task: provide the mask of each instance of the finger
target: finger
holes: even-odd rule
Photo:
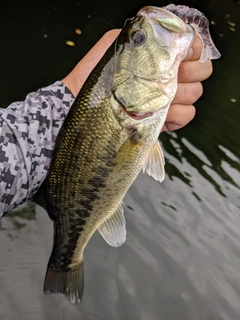
[[[190,49],[189,50],[187,55],[184,61],[188,61],[199,60],[202,52],[202,46],[203,48],[202,41],[199,35],[196,35],[195,39]]]
[[[197,82],[202,81],[208,78],[212,73],[212,62],[209,60],[203,63],[202,63],[197,60],[192,60],[194,61],[184,61],[180,64],[179,68],[178,77],[178,82]]]
[[[172,102],[174,104],[190,105],[196,102],[201,96],[203,92],[203,88],[201,83],[199,82],[194,82],[192,83],[178,83],[178,86],[176,94]]]
[[[169,110],[166,121],[162,129],[162,133],[164,131],[173,131],[181,128],[188,124],[194,117],[196,112],[195,107],[192,105],[188,105],[172,104]]]

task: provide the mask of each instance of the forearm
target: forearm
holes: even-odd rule
[[[56,138],[66,116],[74,100],[74,98],[68,88],[58,80],[57,82],[47,87],[38,90],[27,95],[25,100],[13,103],[7,109],[0,109],[0,217],[13,209],[26,200],[41,184],[46,177],[51,160]]]

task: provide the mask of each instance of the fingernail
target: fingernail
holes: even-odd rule
[[[193,48],[191,48],[193,47],[189,48],[186,56],[184,60],[186,60],[190,59],[193,54]]]

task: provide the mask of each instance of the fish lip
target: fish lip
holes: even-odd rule
[[[153,114],[153,112],[130,112],[127,110],[127,106],[125,104],[123,100],[117,98],[115,94],[114,95],[115,100],[120,104],[120,105],[125,114],[126,115],[130,118],[137,121],[145,119],[151,117]]]
[[[126,114],[132,119],[135,120],[139,120],[137,121],[141,120],[151,117],[153,114],[153,112],[139,113],[129,112],[125,109]]]

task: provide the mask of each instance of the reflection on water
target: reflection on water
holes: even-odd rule
[[[30,203],[3,218],[0,227],[0,319],[7,320],[84,319],[91,320],[145,319],[156,320],[238,320],[240,316],[240,161],[239,134],[239,63],[240,47],[236,45],[237,31],[231,31],[226,21],[237,21],[236,16],[240,14],[239,6],[235,1],[221,1],[222,10],[216,10],[217,1],[212,0],[203,5],[200,1],[199,6],[216,22],[212,29],[216,32],[215,39],[223,57],[215,63],[214,76],[204,84],[204,96],[197,104],[197,118],[182,131],[160,135],[166,159],[166,179],[161,185],[149,176],[140,174],[124,199],[124,206],[127,225],[127,241],[121,248],[110,248],[96,232],[85,250],[85,294],[82,303],[74,307],[61,295],[43,296],[42,288],[47,264],[51,252],[53,231],[52,223],[44,210]],[[117,17],[122,21],[130,11],[136,11],[117,1],[114,9],[109,1],[102,1],[98,8],[104,25],[104,17],[111,16],[107,23],[111,25],[113,15],[106,11],[106,6],[114,12],[119,8]],[[46,16],[50,15],[54,20],[59,12],[51,7],[50,1]],[[62,33],[66,24],[72,27],[70,16],[63,22],[58,21]],[[77,5],[74,1],[69,1],[68,6],[72,16]],[[137,9],[146,3],[134,2],[130,5]],[[83,7],[82,11],[86,16],[90,9]],[[226,19],[226,9],[231,16]],[[236,98],[236,102],[229,101],[232,97]],[[87,24],[88,19],[84,16],[83,21]],[[27,93],[23,87],[22,96]],[[64,6],[61,1],[61,11]],[[0,57],[6,57],[2,52]]]
[[[96,232],[85,251],[85,295],[82,304],[74,307],[61,295],[43,296],[42,288],[46,267],[52,244],[52,225],[45,211],[38,206],[34,212],[30,204],[30,210],[26,210],[23,216],[16,212],[2,220],[2,226],[0,234],[0,242],[5,244],[1,248],[0,281],[1,285],[0,298],[1,304],[0,315],[1,319],[59,319],[178,319],[182,320],[189,319],[238,319],[240,314],[240,252],[239,247],[240,239],[239,192],[237,172],[226,160],[226,156],[232,161],[239,163],[238,157],[221,145],[221,150],[225,155],[223,167],[227,173],[222,177],[211,165],[212,161],[201,151],[176,133],[167,135],[171,141],[168,146],[174,146],[177,156],[164,150],[169,168],[165,181],[161,184],[146,175],[140,174],[125,198],[124,203],[128,234],[126,243],[118,249],[109,247]],[[199,158],[201,169],[192,165],[192,156]],[[19,228],[15,228],[14,218],[26,226]],[[188,146],[189,154],[182,150]]]
[[[172,167],[166,172],[170,172],[170,176],[175,175],[179,177],[184,181],[190,186],[192,186],[191,179],[187,170],[183,170],[187,167],[186,159],[191,166],[196,168],[200,175],[202,176],[210,182],[222,196],[225,196],[222,189],[223,187],[223,180],[228,182],[238,188],[240,188],[240,159],[229,150],[223,146],[219,145],[220,152],[218,154],[218,165],[213,165],[210,159],[206,156],[202,150],[200,150],[190,142],[188,140],[186,137],[179,138],[176,132],[171,132],[167,134],[171,137],[168,141],[167,149],[173,154],[173,152],[175,156],[172,161],[168,160],[167,166]]]
[[[35,207],[37,206],[33,203],[29,201],[20,206],[16,209],[8,214],[6,218],[11,221],[12,225],[13,225],[13,229],[17,229],[18,230],[22,228],[28,224],[23,220],[31,220],[36,219],[36,212]]]

